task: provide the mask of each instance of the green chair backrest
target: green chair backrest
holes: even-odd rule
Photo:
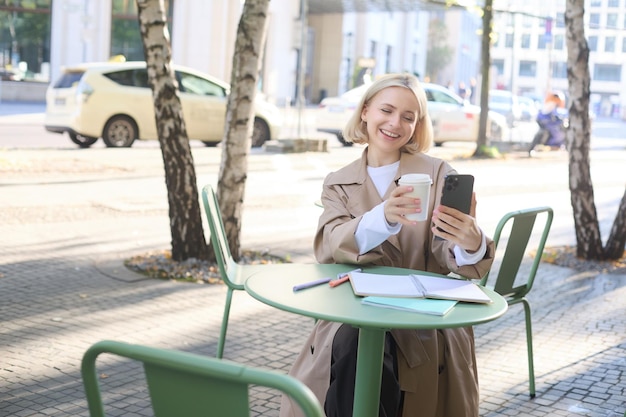
[[[102,353],[108,353],[128,358],[142,362],[155,417],[249,417],[249,385],[257,385],[276,389],[290,396],[300,406],[307,417],[324,417],[324,412],[315,395],[301,382],[287,375],[276,372],[249,367],[232,362],[179,351],[161,349],[112,341],[102,341],[91,346],[83,356],[81,371],[91,417],[105,417],[96,368],[96,358]]]
[[[496,228],[493,239],[497,249],[506,226],[510,224],[508,240],[495,281],[494,290],[505,297],[522,298],[531,290],[550,229],[553,217],[553,210],[549,207],[538,207],[510,212],[501,219]],[[533,260],[527,280],[519,285],[514,285],[528,245],[535,229],[535,224],[539,215],[545,213],[541,227],[541,235],[538,242],[537,253]],[[488,285],[490,272],[481,281],[481,285]]]
[[[216,193],[210,185],[205,185],[202,190],[202,197],[209,226],[211,244],[213,245],[220,274],[227,285],[233,289],[244,290],[243,283],[235,281],[236,271],[238,266],[233,257],[228,242]]]

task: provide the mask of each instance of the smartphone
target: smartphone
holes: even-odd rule
[[[450,174],[445,177],[442,193],[441,204],[450,207],[454,208],[467,214],[469,214],[471,205],[474,180],[474,176],[467,174]]]

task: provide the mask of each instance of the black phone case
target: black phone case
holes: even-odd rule
[[[470,214],[471,200],[473,191],[474,177],[468,174],[450,174],[445,177],[442,193],[441,204],[450,207],[454,208],[467,214]]]

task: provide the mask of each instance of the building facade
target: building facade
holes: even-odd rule
[[[392,71],[424,72],[428,17],[425,12],[349,13],[307,14],[303,31],[301,6],[307,2],[300,0],[272,0],[269,7],[267,41],[264,53],[260,87],[269,100],[281,105],[296,103],[298,95],[302,91],[307,103],[318,102],[323,96],[339,94],[360,83],[364,75],[372,76]],[[123,55],[129,60],[142,59],[141,43],[128,41],[130,32],[138,34],[135,2],[127,0],[70,0],[60,1],[42,0],[41,13],[48,16],[50,37],[46,54],[40,54],[38,62],[20,62],[39,81],[53,82],[58,76],[62,67],[84,62],[105,61],[116,55]],[[173,57],[174,62],[206,72],[226,81],[230,80],[237,27],[244,1],[228,0],[170,0],[165,2],[168,15]],[[26,4],[18,12],[29,12]]]
[[[269,100],[279,105],[300,103],[299,96],[307,104],[315,103],[327,96],[337,95],[359,85],[366,79],[390,72],[411,72],[458,90],[459,83],[480,85],[480,35],[482,28],[480,9],[442,8],[424,8],[415,3],[416,9],[393,9],[393,5],[405,2],[386,2],[388,11],[375,10],[374,3],[362,2],[369,10],[348,10],[337,0],[271,0],[269,7],[267,40],[263,60],[260,88]],[[142,59],[135,2],[130,0],[36,0],[36,12],[49,22],[49,29],[43,29],[41,45],[18,49],[18,39],[10,39],[0,23],[0,58],[2,66],[13,60],[34,74],[33,79],[50,82],[58,77],[61,67],[91,61],[104,61],[119,53],[130,59]],[[491,86],[541,98],[550,90],[567,91],[565,29],[564,22],[565,0],[494,0]],[[206,72],[226,81],[230,81],[237,28],[244,0],[166,0],[174,62]],[[591,98],[593,109],[599,115],[621,117],[626,104],[625,74],[626,50],[626,0],[585,0],[586,35],[590,46]],[[451,51],[449,63],[436,74],[428,74],[426,62],[433,40],[429,38],[429,28],[434,18],[443,21],[446,29],[445,40]],[[0,13],[9,16],[29,12],[31,0],[18,0],[11,6],[0,5]],[[29,57],[22,62],[17,53],[20,49]],[[305,25],[301,25],[303,8],[306,13]],[[315,4],[309,12],[307,3]]]
[[[494,69],[495,87],[505,89],[521,95],[529,95],[543,98],[548,90],[557,90],[567,93],[568,86],[567,73],[567,53],[565,19],[565,0],[526,0],[522,6],[517,0],[496,0],[494,7],[494,43],[491,49],[491,56]],[[585,5],[585,34],[590,49],[589,64],[591,79],[591,106],[594,113],[600,116],[626,118],[626,0],[586,0]]]

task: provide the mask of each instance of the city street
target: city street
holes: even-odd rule
[[[50,200],[62,202],[63,206],[80,207],[77,211],[102,210],[117,210],[129,214],[144,210],[167,214],[167,204],[161,156],[157,141],[138,141],[129,149],[107,149],[100,140],[90,149],[79,149],[67,136],[46,132],[43,126],[43,104],[15,105],[4,103],[0,105],[0,157],[10,163],[2,171],[2,184],[22,184],[18,186],[4,187],[2,203],[5,218],[13,206],[36,187],[39,198],[27,204],[36,207],[42,203],[42,193]],[[288,231],[303,238],[310,236],[315,227],[319,210],[314,204],[320,193],[323,179],[328,172],[339,168],[360,155],[362,146],[342,147],[332,135],[314,132],[314,109],[307,109],[301,119],[301,138],[327,138],[329,153],[279,154],[253,149],[249,158],[249,175],[246,188],[244,216],[243,242],[249,245],[268,245],[281,234],[272,231]],[[479,205],[478,218],[485,229],[490,231],[503,213],[522,207],[549,204],[556,210],[556,223],[551,234],[554,243],[572,242],[574,238],[569,200],[567,165],[567,155],[564,151],[541,152],[534,158],[528,158],[524,152],[512,152],[502,159],[489,161],[466,159],[475,148],[472,143],[449,143],[431,150],[432,155],[448,159],[459,172],[474,174]],[[626,138],[620,136],[626,124],[618,119],[595,120],[592,141],[592,176],[599,214],[607,213],[605,228],[623,192],[624,177],[616,174],[622,171]],[[191,141],[199,184],[216,184],[222,148],[207,148],[201,142]],[[296,109],[286,110],[286,126],[281,137],[298,137],[298,118]],[[520,138],[525,130],[534,133],[530,126],[524,124],[512,133]],[[14,192],[22,198],[7,198]],[[266,217],[268,221],[256,222],[252,220]],[[167,235],[168,229],[154,229]],[[307,251],[310,241],[303,239]],[[50,184],[42,189],[37,185]]]
[[[65,136],[45,132],[41,105],[1,104],[0,112],[0,416],[86,416],[86,405],[78,371],[80,356],[91,343],[107,338],[214,355],[225,294],[224,286],[184,284],[148,279],[125,270],[122,261],[132,255],[169,248],[169,220],[161,153],[156,142],[139,142],[131,148],[108,149],[100,141],[90,149],[80,149]],[[476,327],[478,368],[481,387],[481,416],[507,415],[621,417],[626,410],[626,346],[624,342],[626,276],[577,271],[542,263],[532,297],[538,398],[529,401],[523,316],[518,305],[499,320]],[[242,248],[264,250],[297,262],[313,262],[312,239],[321,210],[317,205],[324,176],[360,156],[362,146],[343,147],[332,137],[319,135],[312,126],[313,114],[310,109],[303,118],[302,135],[328,139],[328,152],[282,154],[256,149],[250,153],[243,215]],[[493,161],[468,159],[475,145],[450,143],[429,152],[448,161],[461,173],[474,174],[478,203],[478,222],[488,235],[506,212],[548,204],[556,213],[547,246],[576,244],[568,188],[568,160],[566,151],[540,152],[530,159],[525,152],[513,152]],[[307,335],[312,320],[276,311],[239,292],[235,294],[225,353],[227,359],[286,372]],[[594,120],[591,161],[596,208],[605,240],[625,189],[626,123],[616,119]],[[113,388],[114,394],[108,400],[116,416],[140,416],[142,407],[129,394],[142,389],[133,372],[113,368],[105,372],[113,378],[118,370],[126,383]],[[199,185],[216,184],[222,148],[206,148],[200,142],[191,144]],[[255,390],[255,416],[277,416],[278,397]],[[298,127],[293,110],[287,114],[289,123],[282,137],[296,137]]]

